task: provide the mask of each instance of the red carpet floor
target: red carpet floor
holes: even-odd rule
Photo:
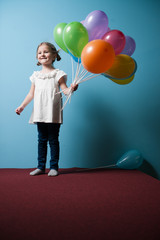
[[[82,239],[91,240],[107,240],[117,240],[121,239],[126,240],[158,240],[160,235],[160,181],[137,170],[103,169],[77,172],[78,169],[61,169],[59,177],[50,177],[46,174],[37,176],[29,176],[29,172],[33,169],[0,169],[0,240],[32,240],[51,239],[60,240],[71,239],[78,240]]]

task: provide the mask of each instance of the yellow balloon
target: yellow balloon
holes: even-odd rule
[[[130,77],[134,72],[136,69],[136,64],[134,60],[134,59],[129,56],[124,54],[116,55],[113,65],[103,74],[110,78],[121,79]]]
[[[110,77],[109,79],[118,84],[121,85],[130,84],[128,83],[132,82],[135,76],[136,75],[132,75],[131,77],[125,79],[119,80],[111,79]]]

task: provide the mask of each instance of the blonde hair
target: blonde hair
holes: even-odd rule
[[[42,42],[38,45],[36,53],[36,58],[38,58],[38,50],[40,46],[44,44],[45,45],[46,45],[51,49],[49,50],[53,53],[56,53],[56,57],[55,58],[52,62],[52,65],[54,63],[55,59],[58,61],[62,60],[61,59],[60,55],[58,54],[60,50],[61,49],[57,50],[56,51],[56,47],[51,43],[47,42]],[[37,65],[39,66],[42,64],[38,62]]]

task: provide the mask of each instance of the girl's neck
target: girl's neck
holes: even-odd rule
[[[51,65],[47,66],[49,65],[45,66],[47,65],[42,65],[42,69],[41,72],[43,73],[47,73],[53,71],[55,68]]]

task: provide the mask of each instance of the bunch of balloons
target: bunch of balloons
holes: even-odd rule
[[[85,19],[80,22],[62,23],[57,24],[54,29],[54,37],[55,41],[59,46],[62,49],[71,56],[72,62],[72,81],[78,84],[82,82],[86,81],[100,74],[119,84],[128,84],[133,80],[137,67],[136,61],[130,56],[135,52],[136,44],[133,38],[129,36],[125,36],[123,32],[119,30],[111,30],[108,25],[108,17],[104,11],[96,10],[88,14],[88,15]],[[77,69],[74,77],[73,73],[73,59],[77,64]],[[84,69],[80,72],[81,63]],[[86,76],[89,72],[93,74]]]

